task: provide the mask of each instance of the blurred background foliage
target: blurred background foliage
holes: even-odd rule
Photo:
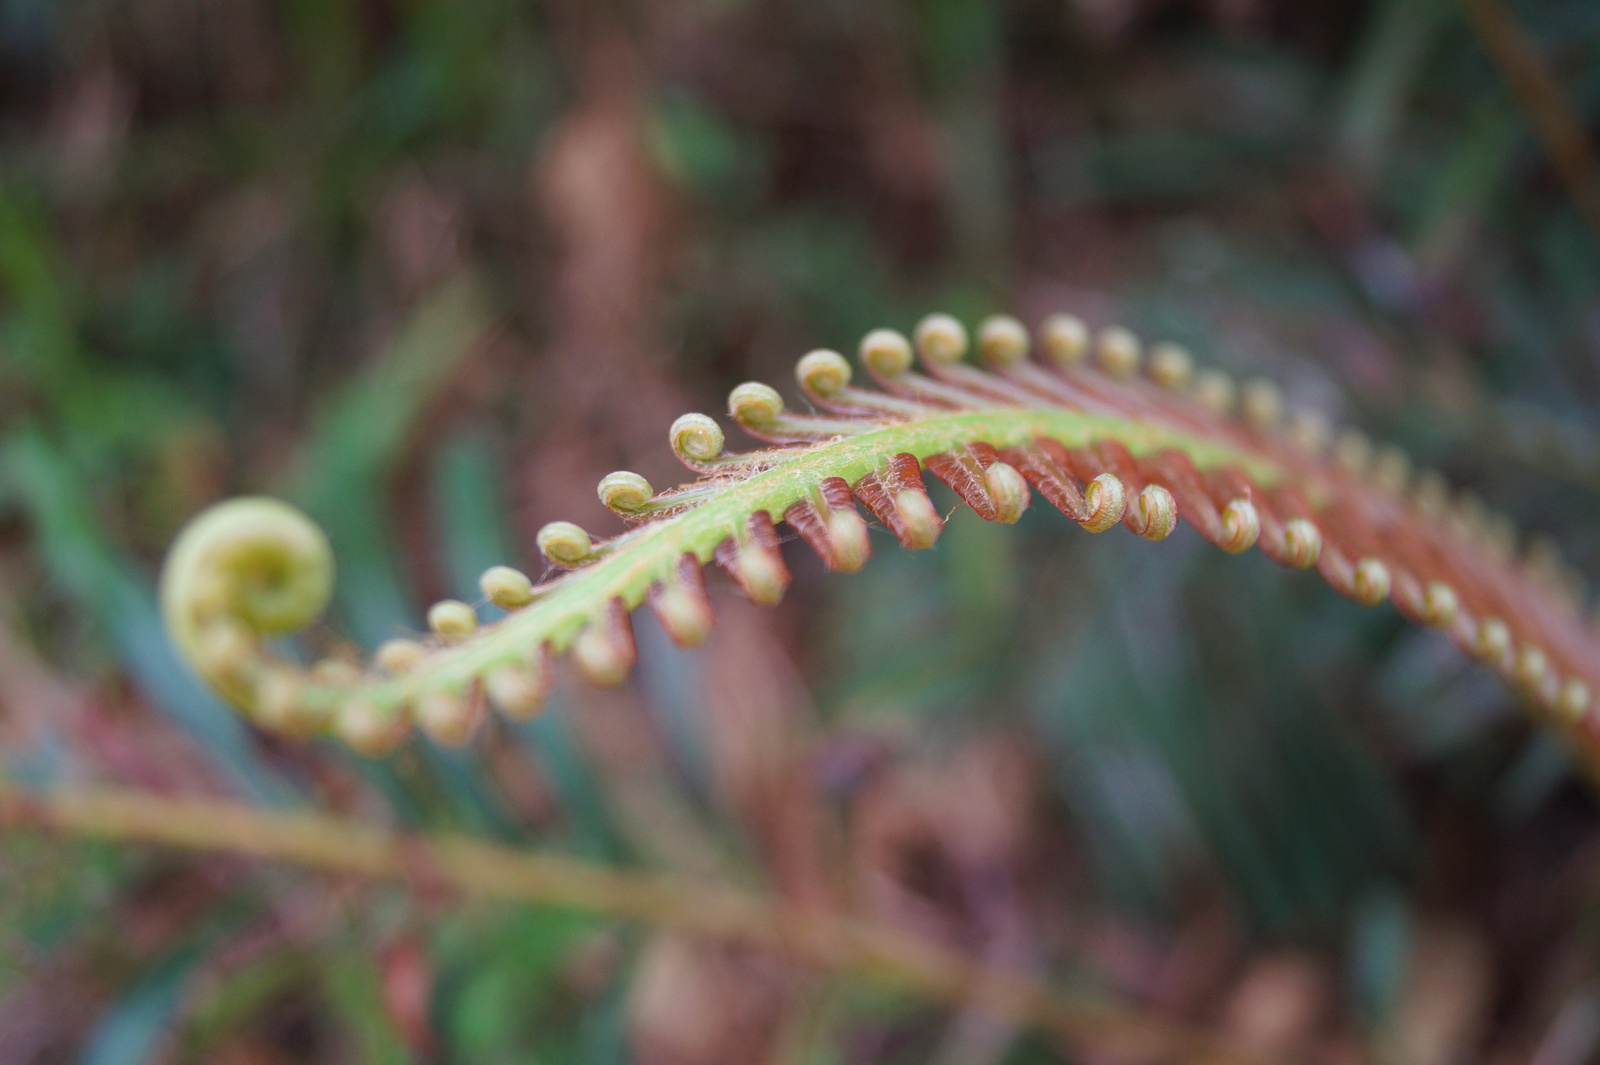
[[[864,575],[837,579],[795,550],[796,587],[778,611],[750,609],[713,577],[721,624],[705,650],[681,653],[642,615],[637,680],[616,694],[563,682],[547,715],[454,753],[417,741],[382,763],[254,734],[194,681],[162,638],[151,591],[161,552],[184,520],[223,495],[260,491],[295,500],[329,529],[341,567],[336,606],[313,648],[413,632],[433,598],[475,595],[485,565],[535,562],[532,531],[556,517],[614,531],[592,485],[615,467],[676,483],[665,427],[751,377],[786,386],[797,355],[926,313],[1073,312],[1190,345],[1208,364],[1279,379],[1293,402],[1365,426],[1560,544],[1580,570],[1600,570],[1600,249],[1454,0],[607,0],[3,0],[0,24],[0,743],[9,777],[31,788],[113,781],[566,850],[597,862],[723,879],[810,906],[836,906],[1304,1061],[1582,1063],[1600,1047],[1600,819],[1562,749],[1519,717],[1512,695],[1434,636],[1341,601],[1313,578],[1212,551],[1188,531],[1161,545],[1083,534],[1042,506],[1008,530],[957,513],[937,550],[910,557],[884,537]],[[279,1062],[1021,1063],[1114,1060],[1019,1031],[975,1010],[938,1009],[803,972],[775,958],[561,912],[485,906],[294,870],[11,833],[0,842],[0,1062]],[[1509,5],[1580,117],[1600,117],[1600,6],[1584,0],[1516,0]]]

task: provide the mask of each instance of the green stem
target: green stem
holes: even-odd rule
[[[1118,440],[1136,456],[1171,449],[1183,450],[1201,470],[1226,466],[1241,470],[1260,486],[1270,486],[1285,477],[1283,468],[1256,455],[1163,426],[1043,407],[1039,409],[997,409],[936,415],[820,444],[779,465],[730,484],[715,498],[689,512],[633,531],[603,558],[568,575],[530,607],[517,612],[455,651],[436,656],[403,677],[363,684],[362,693],[379,711],[392,712],[431,689],[463,687],[493,667],[524,659],[529,650],[547,642],[555,652],[564,650],[605,604],[619,597],[631,611],[644,601],[654,583],[666,580],[684,553],[708,563],[717,545],[735,532],[747,515],[764,510],[777,517],[826,477],[840,477],[852,483],[872,470],[888,455],[904,452],[921,459],[968,443],[985,442],[999,448],[1020,446],[1040,438],[1052,438],[1073,449],[1106,439]],[[328,686],[308,689],[305,699],[314,708],[337,709],[350,696],[347,689]]]
[[[686,883],[657,875],[614,871],[558,854],[513,849],[462,837],[404,835],[320,814],[268,812],[214,797],[171,797],[133,789],[108,788],[59,792],[37,798],[0,786],[0,824],[10,828],[35,827],[66,834],[295,863],[326,872],[443,887],[482,899],[564,907],[768,950],[805,964],[957,1004],[976,1004],[1005,1017],[1130,1057],[1251,1062],[1254,1058],[1203,1033],[1108,1002],[1054,988],[1028,975],[990,969],[958,953],[885,927],[759,898],[725,886]]]

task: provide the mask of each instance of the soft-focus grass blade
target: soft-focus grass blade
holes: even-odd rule
[[[142,974],[133,987],[102,1016],[91,1033],[78,1060],[79,1065],[137,1065],[157,1059],[164,1041],[170,1038],[174,1024],[205,953],[192,945],[164,960]]]
[[[1446,0],[1386,0],[1371,23],[1348,81],[1343,114],[1336,137],[1341,157],[1352,172],[1370,179],[1381,172],[1391,142],[1403,119],[1410,95],[1427,58],[1452,10]]]
[[[612,994],[581,1000],[570,983],[576,953],[586,947],[600,954],[617,945],[596,937],[600,931],[591,919],[562,910],[496,907],[447,922],[436,932],[434,950],[439,972],[438,1013],[441,1037],[461,1060],[537,1060],[554,1062],[612,1060],[612,1056],[590,1057],[605,1044],[595,1045],[591,1030],[607,1010]],[[588,995],[603,989],[585,988]]]
[[[355,1059],[371,1065],[408,1065],[415,1060],[404,1037],[390,1018],[384,1002],[381,970],[373,957],[362,944],[350,944],[322,957],[323,986],[338,1022],[355,1047]]]

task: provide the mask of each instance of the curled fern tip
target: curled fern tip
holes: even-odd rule
[[[508,614],[486,625],[469,603],[446,599],[427,610],[427,634],[386,642],[365,666],[334,658],[305,668],[273,656],[269,641],[316,620],[330,599],[334,569],[326,538],[306,516],[275,500],[241,499],[217,505],[183,530],[169,554],[161,586],[164,614],[175,643],[203,678],[262,727],[299,735],[329,732],[370,756],[392,750],[415,727],[445,746],[469,742],[489,707],[518,720],[537,714],[551,685],[551,658],[566,652],[587,679],[604,686],[624,683],[637,659],[630,614],[646,604],[679,646],[694,647],[709,638],[715,620],[701,567],[714,561],[752,602],[777,604],[792,581],[776,525],[782,521],[833,571],[855,572],[871,557],[870,519],[912,551],[935,547],[946,521],[927,490],[930,473],[984,520],[1019,521],[1036,492],[1074,524],[1097,534],[1121,525],[1148,541],[1164,540],[1183,524],[1228,553],[1257,549],[1286,568],[1315,571],[1339,593],[1368,606],[1389,602],[1410,620],[1442,631],[1521,692],[1531,707],[1600,760],[1600,732],[1589,694],[1600,684],[1600,638],[1582,612],[1581,583],[1547,540],[1535,540],[1519,558],[1516,528],[1396,449],[1377,447],[1356,430],[1336,433],[1316,411],[1291,409],[1276,384],[1196,367],[1189,350],[1172,343],[1145,344],[1117,325],[1093,332],[1074,315],[1052,315],[1032,334],[1010,315],[986,318],[972,334],[953,316],[933,313],[910,331],[874,330],[857,345],[860,362],[878,389],[856,386],[849,361],[832,349],[813,350],[796,364],[800,410],[765,383],[740,384],[727,398],[731,421],[767,447],[729,452],[722,425],[704,414],[684,414],[668,430],[669,446],[698,479],[659,493],[640,475],[620,470],[601,479],[596,494],[629,528],[605,539],[567,521],[550,522],[535,537],[550,573],[538,582],[509,565],[491,567],[479,580],[483,596]]]

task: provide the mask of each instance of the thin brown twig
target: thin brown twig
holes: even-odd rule
[[[1600,166],[1596,165],[1583,124],[1554,79],[1534,44],[1502,0],[1462,0],[1479,39],[1531,119],[1552,165],[1596,240],[1600,242]]]
[[[35,796],[0,788],[0,826],[222,853],[298,864],[325,872],[443,886],[477,898],[565,907],[778,952],[806,964],[955,1003],[975,1005],[1077,1042],[1137,1055],[1198,1061],[1249,1062],[1259,1060],[1198,1030],[1052,987],[1027,975],[990,969],[952,950],[879,926],[763,900],[737,889],[688,883],[656,875],[611,870],[560,855],[507,848],[464,837],[406,835],[316,813],[276,813],[210,797],[171,797],[140,790],[108,788]]]

